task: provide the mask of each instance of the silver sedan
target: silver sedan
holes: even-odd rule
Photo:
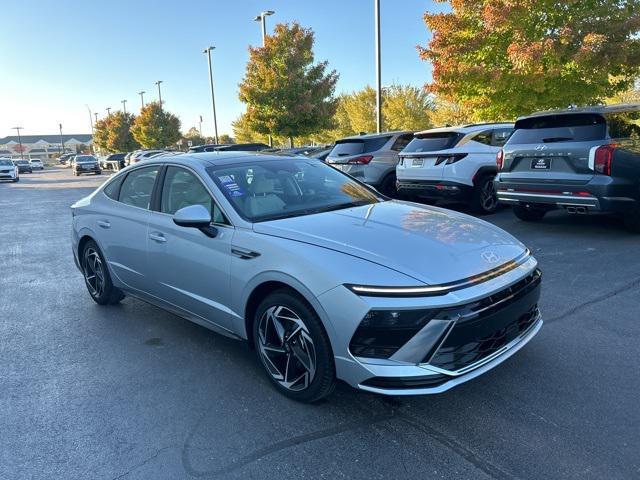
[[[215,152],[156,158],[124,169],[87,197],[73,205],[72,252],[91,296],[100,305],[116,304],[127,295],[161,307],[222,334],[248,342],[254,348],[269,379],[280,392],[298,401],[313,402],[330,394],[338,378],[359,389],[390,395],[439,393],[475,377],[501,363],[527,343],[543,325],[538,308],[541,277],[536,261],[519,241],[490,223],[447,210],[389,199],[343,173],[316,160],[234,152]]]

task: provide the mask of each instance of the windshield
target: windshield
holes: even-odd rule
[[[376,203],[385,200],[372,190],[331,167],[315,160],[289,158],[277,159],[220,167],[209,167],[208,173],[239,214],[248,221],[257,222],[299,216]]]
[[[95,157],[88,155],[84,155],[82,156],[76,156],[75,161],[77,163],[92,163],[96,162],[96,161]]]
[[[28,161],[24,160],[17,160],[16,159],[15,164],[20,165],[28,165]]]
[[[13,162],[10,160],[6,160],[2,159],[1,161],[0,159],[0,166],[5,166],[3,167],[10,166],[14,166]]]

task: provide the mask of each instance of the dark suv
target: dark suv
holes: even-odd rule
[[[516,216],[525,221],[540,221],[549,210],[561,208],[572,214],[585,214],[598,212],[622,214],[627,225],[631,230],[640,232],[640,104],[621,104],[542,112],[518,119],[512,135],[497,156],[498,173],[495,184],[499,201],[513,205]]]

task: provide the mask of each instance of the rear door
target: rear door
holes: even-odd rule
[[[413,140],[404,148],[401,154],[401,161],[398,166],[398,178],[402,179],[439,181],[444,177],[445,157],[450,154],[448,150],[454,147],[464,137],[464,133],[449,131],[444,132],[431,132],[419,133],[415,135]]]
[[[595,113],[565,113],[525,118],[516,122],[515,131],[504,146],[504,164],[500,176],[508,181],[557,183],[570,184],[585,184],[592,179],[594,172],[589,164],[590,155],[597,146],[608,143],[606,122],[602,115]]]

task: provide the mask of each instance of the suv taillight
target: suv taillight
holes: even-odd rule
[[[497,170],[500,171],[502,170],[504,162],[504,152],[501,148],[496,155],[496,160]]]
[[[364,155],[349,160],[348,163],[351,164],[358,164],[365,165],[369,163],[373,158],[373,156],[369,155]]]
[[[594,161],[594,170],[598,173],[609,176],[611,175],[612,164],[612,160],[614,155],[614,151],[618,146],[614,144],[610,144],[608,145],[603,145],[599,147],[595,150]]]
[[[436,158],[435,165],[438,165],[443,163],[447,164],[451,164],[456,162],[464,158],[469,154],[466,153],[456,153],[458,154],[453,154],[449,155],[439,156]]]

